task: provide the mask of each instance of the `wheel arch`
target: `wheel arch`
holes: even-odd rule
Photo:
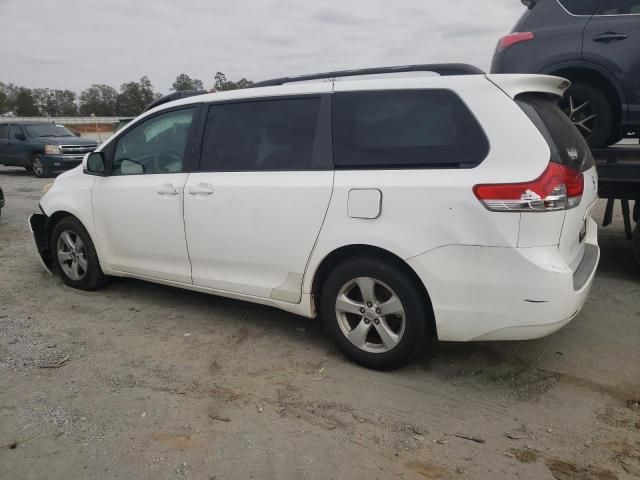
[[[319,312],[319,304],[323,284],[330,272],[345,259],[355,256],[369,256],[393,263],[403,270],[411,279],[418,288],[430,313],[429,317],[427,318],[429,333],[433,338],[437,338],[437,330],[434,312],[430,296],[424,283],[412,267],[399,256],[383,248],[364,244],[352,244],[339,247],[327,254],[320,262],[314,272],[311,286],[312,300],[314,310]]]
[[[627,104],[623,89],[617,80],[613,77],[609,71],[595,64],[584,62],[567,62],[545,68],[541,73],[562,77],[574,82],[588,83],[602,89],[606,96],[611,99],[614,105],[614,119],[618,124],[622,124],[626,123],[626,113],[622,107]]]
[[[96,243],[90,230],[87,226],[77,215],[65,210],[58,210],[50,215],[46,224],[46,237],[48,244],[47,246],[49,254],[52,254],[52,237],[55,226],[62,220],[66,218],[72,218],[79,222],[84,228],[96,249],[96,253],[100,259],[100,255],[97,249]]]

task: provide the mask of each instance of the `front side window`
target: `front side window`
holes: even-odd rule
[[[19,134],[23,134],[23,130],[21,126],[13,125],[12,125],[10,129],[9,139],[18,139]]]
[[[143,122],[127,132],[117,140],[113,161],[112,175],[157,174],[166,173],[178,173],[183,171],[184,160],[187,147],[187,141],[195,109],[191,108],[183,110],[174,111],[156,116]]]
[[[598,15],[617,15],[640,14],[640,0],[603,0]]]
[[[2,124],[4,125],[0,125],[0,140],[6,139],[8,138],[8,134],[9,126],[6,124]]]
[[[203,171],[307,170],[314,168],[313,155],[320,102],[320,98],[308,98],[265,100],[213,105],[209,110],[203,139],[201,167]]]
[[[334,160],[336,168],[455,168],[476,166],[487,156],[489,149],[487,138],[471,112],[456,94],[448,90],[428,90],[355,92],[335,93],[333,104],[333,126]]]

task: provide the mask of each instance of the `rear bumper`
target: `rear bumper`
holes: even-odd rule
[[[52,274],[52,267],[51,254],[49,242],[48,231],[49,217],[43,214],[34,214],[29,217],[28,223],[40,261],[44,269],[50,274]]]
[[[600,253],[597,243],[597,224],[590,218],[587,231],[585,255],[574,272],[562,258],[557,246],[524,248],[498,248],[475,246],[446,246],[410,259],[409,263],[422,279],[429,293],[434,310],[439,340],[449,341],[522,340],[544,337],[560,329],[577,315],[586,301],[597,269]]]

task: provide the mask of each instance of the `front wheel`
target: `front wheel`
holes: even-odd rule
[[[42,160],[40,155],[35,155],[31,161],[31,169],[36,177],[41,178],[47,178],[51,176],[51,167],[47,163]]]
[[[81,223],[73,217],[66,217],[58,222],[53,229],[51,247],[54,266],[58,271],[64,283],[74,288],[85,290],[93,290],[103,285],[106,279],[100,267],[95,248],[89,235]]]
[[[321,301],[321,315],[326,327],[343,353],[355,362],[365,367],[380,370],[390,370],[400,368],[409,362],[422,348],[426,348],[428,318],[429,312],[423,296],[413,280],[403,270],[393,263],[370,257],[356,257],[343,262],[329,274],[322,288]]]

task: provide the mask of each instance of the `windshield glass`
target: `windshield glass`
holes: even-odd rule
[[[37,125],[25,126],[28,132],[30,137],[74,137],[75,135],[71,132],[61,125],[51,124],[45,124],[41,125]]]

